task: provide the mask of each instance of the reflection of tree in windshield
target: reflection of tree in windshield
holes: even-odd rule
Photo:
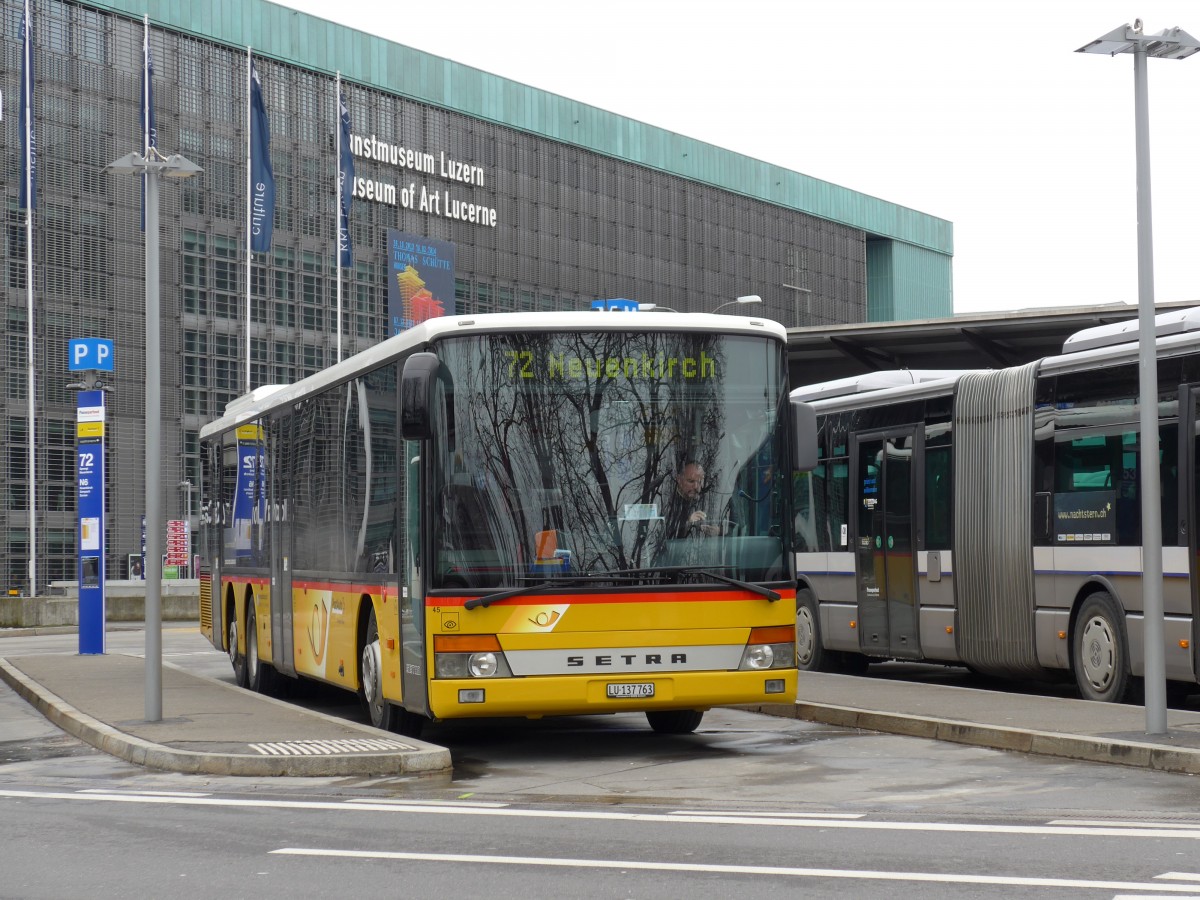
[[[742,364],[754,391],[734,399],[728,391],[731,338],[699,334],[597,332],[565,334],[531,332],[449,340],[439,347],[453,397],[453,447],[433,447],[435,485],[442,493],[437,540],[446,557],[434,577],[476,586],[507,584],[522,575],[652,566],[662,545],[665,511],[675,489],[675,473],[686,460],[697,460],[706,470],[706,497],[718,522],[734,491],[730,473],[739,453],[729,440],[727,418],[736,403],[758,400],[754,415],[758,445],[762,444],[766,418],[761,399],[776,389],[763,366],[765,343],[746,340],[737,346],[750,361]]]

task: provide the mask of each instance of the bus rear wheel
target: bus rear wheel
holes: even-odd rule
[[[1132,683],[1130,672],[1128,645],[1125,633],[1123,617],[1109,592],[1097,591],[1084,600],[1075,625],[1072,658],[1072,664],[1078,689],[1083,699],[1119,703],[1127,699]]]
[[[239,630],[236,612],[236,608],[230,604],[227,626],[228,654],[233,669],[235,683],[240,687],[246,687],[248,682],[246,658],[239,649]]]
[[[688,734],[694,732],[702,720],[704,712],[696,710],[666,710],[664,711],[647,711],[646,716],[649,724],[653,731],[660,734]]]
[[[260,657],[258,640],[256,614],[252,603],[248,606],[246,633],[246,647],[245,662],[247,687],[257,693],[270,694],[274,693],[275,685],[275,671],[271,665],[263,662]]]

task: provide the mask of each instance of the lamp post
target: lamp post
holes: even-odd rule
[[[760,296],[756,295],[748,295],[739,297],[734,300],[722,304],[713,310],[714,314],[728,306],[750,304],[761,304],[762,300]]]
[[[111,163],[103,169],[105,173],[145,175],[145,305],[146,309],[145,442],[145,512],[146,516],[145,617],[145,720],[151,722],[162,721],[162,653],[161,598],[163,527],[160,492],[161,440],[159,273],[158,182],[160,177],[188,178],[204,170],[180,155],[163,156],[152,146],[146,156],[133,152]]]
[[[812,314],[811,305],[813,293],[811,289],[784,283],[782,287],[797,292],[795,317],[796,321],[796,326],[800,327],[800,294],[806,295],[805,299],[806,303],[806,314],[804,325],[808,326],[812,326]]]
[[[1162,548],[1160,466],[1158,447],[1158,397],[1153,272],[1151,199],[1149,161],[1148,95],[1146,61],[1148,56],[1181,60],[1200,51],[1200,42],[1176,26],[1153,35],[1144,35],[1140,18],[1130,27],[1127,23],[1080,48],[1075,52],[1109,55],[1133,54],[1134,70],[1138,270],[1139,345],[1140,472],[1144,630],[1143,636],[1146,733],[1164,735],[1167,731],[1162,574]]]

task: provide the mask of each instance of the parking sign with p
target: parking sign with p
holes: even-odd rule
[[[101,371],[110,372],[114,370],[113,342],[111,340],[94,338],[69,339],[69,371]]]

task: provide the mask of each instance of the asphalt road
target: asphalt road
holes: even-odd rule
[[[0,691],[0,897],[234,896],[363,895],[445,896],[463,890],[498,898],[562,897],[886,897],[908,890],[927,898],[1200,896],[1200,822],[1194,778],[1114,766],[1060,761],[919,739],[847,730],[732,710],[710,712],[696,735],[669,738],[650,732],[641,716],[462,722],[432,727],[429,738],[450,748],[456,765],[450,777],[234,779],[154,773],[108,757],[62,734],[6,688]],[[229,662],[190,628],[169,628],[164,635],[164,663],[229,679]],[[0,654],[76,653],[74,634],[0,638]],[[315,691],[297,700],[352,717],[358,708],[335,693]],[[135,631],[111,634],[109,652],[139,653],[144,636]]]

